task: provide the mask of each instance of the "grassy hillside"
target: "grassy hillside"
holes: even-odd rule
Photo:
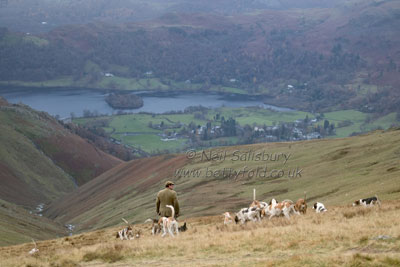
[[[46,218],[35,215],[20,207],[14,204],[12,204],[3,200],[0,200],[0,246],[4,246],[22,243],[32,242],[32,238],[35,240],[45,240],[67,235],[66,228]],[[3,256],[1,260],[4,260]]]
[[[257,199],[268,200],[273,197],[279,199],[296,199],[303,196],[305,190],[309,201],[319,200],[329,205],[344,205],[362,197],[372,196],[376,194],[384,200],[396,199],[400,198],[400,188],[398,183],[400,147],[400,130],[384,131],[376,131],[365,135],[348,138],[331,140],[319,140],[283,143],[268,143],[244,146],[217,148],[203,152],[199,150],[193,159],[192,154],[172,155],[136,160],[119,165],[86,184],[60,201],[52,204],[46,212],[46,215],[64,223],[76,223],[78,231],[97,229],[118,224],[122,217],[135,222],[141,222],[150,217],[155,217],[155,196],[166,180],[174,180],[182,209],[182,219],[189,217],[219,214],[223,211],[234,211],[248,204],[252,197],[252,189],[257,188]],[[260,153],[264,153],[264,160],[260,160]],[[205,160],[211,156],[214,160]]]
[[[53,240],[38,242],[39,254],[30,257],[26,253],[34,247],[31,243],[10,247],[0,247],[0,256],[3,260],[2,266],[145,266],[288,266],[343,266],[347,267],[362,266],[400,266],[400,236],[399,215],[400,201],[395,201],[384,201],[381,208],[370,208],[342,206],[327,206],[328,212],[324,214],[318,214],[309,210],[306,215],[292,217],[289,222],[284,218],[275,218],[257,223],[249,223],[243,226],[237,225],[224,226],[221,215],[188,219],[188,230],[175,239],[169,237],[151,236],[150,225],[134,225],[135,230],[142,230],[142,236],[138,239],[127,241],[115,240],[115,234],[122,226],[110,228]]]
[[[42,202],[49,202],[71,191],[76,187],[120,163],[121,161],[98,150],[86,141],[68,131],[53,118],[45,113],[36,111],[24,105],[12,105],[0,98],[0,172],[1,176],[0,185],[0,198],[9,202],[25,206],[33,207]]]
[[[0,141],[1,145],[0,154],[0,169],[1,177],[0,198],[16,204],[33,207],[42,202],[48,202],[57,198],[66,193],[71,191],[76,187],[75,180],[59,167],[48,157],[33,143],[31,139],[18,130],[18,121],[11,118],[7,115],[19,115],[15,112],[27,110],[23,108],[11,107],[6,107],[2,106],[0,110]],[[23,125],[19,124],[20,128]]]

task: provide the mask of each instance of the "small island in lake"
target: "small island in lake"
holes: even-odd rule
[[[112,108],[117,109],[132,109],[139,108],[143,106],[143,100],[140,96],[133,94],[113,94],[115,93],[108,95],[105,99],[105,100]]]

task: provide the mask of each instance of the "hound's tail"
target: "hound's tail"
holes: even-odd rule
[[[304,191],[304,199],[306,202],[306,191]]]
[[[145,221],[144,222],[144,223],[153,222],[153,219],[150,218]]]
[[[166,205],[166,207],[170,208],[172,210],[172,214],[171,217],[174,218],[175,214],[175,212],[174,207],[170,205]]]
[[[381,206],[381,202],[376,194],[375,196],[377,200],[378,205]]]
[[[32,238],[31,238],[35,246],[35,250],[37,247],[37,245],[34,239]]]
[[[129,222],[123,218],[122,219],[125,223],[129,225]]]

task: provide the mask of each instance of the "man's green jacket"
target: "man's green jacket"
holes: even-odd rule
[[[169,217],[172,215],[172,211],[170,208],[166,207],[166,205],[170,205],[174,207],[175,211],[175,217],[180,214],[179,213],[179,205],[177,197],[177,193],[174,190],[167,188],[164,189],[158,192],[157,196],[156,205],[156,212],[161,216],[165,217]]]

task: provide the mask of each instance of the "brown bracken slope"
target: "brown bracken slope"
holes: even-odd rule
[[[98,207],[100,205],[115,201],[122,204],[114,204],[126,207],[126,211],[134,209],[131,205],[128,207],[125,201],[131,204],[137,201],[142,202],[146,200],[140,198],[149,192],[154,195],[164,183],[167,178],[173,176],[174,170],[184,165],[187,159],[182,155],[177,156],[172,155],[141,159],[121,164],[82,186],[70,194],[57,201],[48,208],[46,212],[46,216],[60,221],[68,221]],[[112,213],[121,211],[113,209]],[[117,218],[112,218],[112,223]],[[117,217],[119,223],[121,217]],[[110,219],[109,217],[104,219]]]

